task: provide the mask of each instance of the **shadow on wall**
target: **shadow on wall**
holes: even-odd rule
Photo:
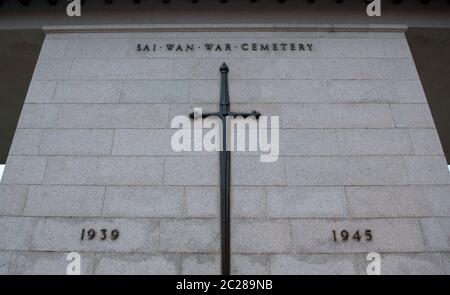
[[[19,117],[32,76],[44,37],[42,30],[0,30],[0,165],[5,163],[17,124]]]
[[[419,29],[409,28],[406,34],[409,45],[427,98],[446,157],[448,163],[450,164],[450,84],[450,29]]]

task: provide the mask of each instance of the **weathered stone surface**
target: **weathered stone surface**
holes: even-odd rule
[[[56,129],[54,130],[46,130],[42,132],[42,136],[39,153],[42,155],[110,155],[112,148],[114,136],[114,130],[106,129]]]
[[[446,163],[445,158],[442,154],[441,156],[405,156],[405,162],[409,179],[409,183],[414,184],[450,184],[450,175]]]
[[[26,201],[23,214],[30,216],[78,216],[93,217],[101,215],[105,188],[102,186],[51,186],[43,185],[41,186],[31,186],[29,190],[27,201]]]
[[[184,212],[186,216],[191,217],[219,217],[219,196],[220,194],[219,187],[215,186],[193,186],[191,187],[186,187],[185,190]]]
[[[440,275],[444,274],[443,266],[439,256],[434,253],[416,253],[412,254],[381,254],[381,274],[384,275]]]
[[[269,275],[269,260],[268,255],[262,254],[233,254],[231,258],[231,273],[237,275]]]
[[[356,269],[353,255],[335,254],[332,255],[328,254],[309,254],[307,255],[270,255],[270,274],[275,275],[349,275],[356,274]]]
[[[33,252],[20,252],[14,253],[11,260],[11,264],[9,272],[10,275],[40,275],[44,274],[55,275],[67,275],[67,268],[70,262],[67,259],[67,254],[71,252]],[[79,253],[81,258],[80,263],[82,275],[88,275],[93,274],[94,260],[94,254],[83,252],[84,253]]]
[[[155,104],[144,105],[134,104],[63,104],[56,123],[57,128],[142,128],[161,128],[167,126],[168,110],[168,106]]]
[[[411,142],[413,146],[414,152],[417,155],[442,155],[444,154],[441,142],[437,133],[436,129],[410,129],[409,131]]]
[[[161,223],[159,251],[164,252],[176,252],[205,253],[218,252],[220,239],[219,236],[219,225],[217,219],[186,219],[184,220],[177,219],[173,220],[162,220]]]
[[[281,119],[281,125],[285,128],[392,128],[393,124],[388,104],[282,104],[281,111],[283,115]]]
[[[2,204],[0,207],[0,215],[21,215],[22,213],[27,196],[29,187],[25,185],[0,185],[0,204]]]
[[[3,184],[40,184],[43,182],[45,169],[47,164],[47,157],[29,156],[9,156],[5,168],[4,173],[1,180]]]
[[[44,184],[61,184],[84,185],[149,185],[162,184],[163,180],[163,175],[164,159],[151,157],[113,157],[73,156],[60,156],[49,158]]]
[[[70,75],[67,71],[63,73],[72,79],[89,80],[93,79],[97,80],[116,79],[128,79],[132,80],[137,79],[171,79],[172,60],[166,59],[124,59],[112,58],[110,59],[86,59],[74,60],[70,69]],[[38,78],[44,77],[48,79],[48,74],[39,72]],[[50,65],[45,64],[46,68],[50,67]]]
[[[218,171],[217,167],[219,162],[217,157],[168,157],[165,162],[164,173],[164,184],[169,185],[219,185]]]
[[[121,103],[189,103],[190,98],[189,95],[189,81],[178,81],[174,80],[168,81],[151,81],[141,80],[139,81],[127,81],[122,84],[122,94]]]
[[[122,254],[117,253],[113,254],[96,254],[96,261],[95,274],[102,275],[171,275],[180,274],[180,259],[178,255],[162,255],[140,254]]]
[[[22,217],[0,217],[0,235],[3,237],[0,240],[0,250],[26,250],[30,247],[29,243],[33,232],[33,228],[34,220],[30,218]]]
[[[404,184],[408,183],[405,164],[403,157],[388,156],[358,157],[290,157],[286,164],[287,183],[290,185],[375,185]]]
[[[345,192],[343,187],[311,187],[290,186],[286,187],[268,187],[267,205],[269,217],[278,218],[309,218],[344,217],[346,205],[345,202]]]
[[[420,186],[372,186],[368,187],[362,186],[346,187],[347,195],[347,199],[349,214],[352,217],[362,218],[391,217],[424,217],[433,215],[429,202],[432,201],[436,202],[439,200],[429,200]]]
[[[58,81],[53,99],[53,103],[118,103],[121,95],[121,83],[116,81]]]
[[[267,209],[266,192],[265,188],[261,187],[256,187],[252,186],[248,187],[240,186],[233,186],[231,189],[231,208],[232,216],[236,217],[245,218],[252,218],[265,217],[267,214]]]
[[[215,275],[220,274],[220,255],[207,255],[201,254],[199,255],[188,255],[183,257],[181,266],[183,275]]]
[[[450,249],[450,218],[430,218],[428,219],[423,219],[420,221],[426,245],[429,249],[436,250],[440,251],[440,250],[448,252]]]
[[[429,205],[432,213],[436,216],[450,216],[450,185],[441,185],[437,186],[435,185],[433,186],[423,186],[424,195],[428,200]]]
[[[374,219],[352,220],[295,220],[291,221],[292,225],[292,240],[294,252],[303,253],[367,253],[368,249],[378,252],[415,252],[424,250],[425,246],[420,228],[419,221],[414,219],[404,219],[396,218],[394,219]],[[338,239],[340,232],[345,229],[350,233],[349,240],[344,242],[339,240],[337,242],[333,241],[333,229],[337,232]],[[367,241],[365,234],[365,230],[371,230],[372,234],[372,240]],[[361,237],[360,241],[353,240],[352,236],[358,230]]]
[[[409,135],[407,130],[397,129],[346,129],[346,130],[337,130],[337,137],[342,154],[347,155],[407,155],[413,153],[413,147],[410,141]]]
[[[24,104],[17,127],[20,128],[55,128],[56,126],[58,116],[60,109],[60,105],[54,104]]]
[[[395,125],[395,127],[400,128],[436,128],[428,105],[426,104],[391,104],[391,108]]]
[[[291,246],[290,227],[288,220],[257,220],[233,219],[231,225],[231,230],[233,234],[231,237],[231,248],[234,253],[279,253],[288,252]]]
[[[9,155],[38,155],[41,141],[42,130],[38,129],[16,129],[13,141],[10,148]]]
[[[69,77],[69,73],[71,69],[72,61],[63,59],[39,59],[34,72],[33,76],[33,80],[43,81],[50,80],[57,80],[66,79]]]
[[[171,146],[171,137],[177,131],[173,129],[116,129],[115,134],[114,145],[112,151],[112,155],[137,155],[135,156],[150,155],[160,156],[167,155],[181,155],[173,150]]]
[[[10,265],[11,253],[7,252],[0,252],[0,275],[7,275],[8,273],[8,269]]]
[[[112,186],[107,187],[103,209],[103,215],[110,217],[181,217],[183,208],[183,188],[179,187],[144,186],[143,187],[135,186]]]
[[[25,103],[50,103],[52,100],[53,96],[56,86],[56,81],[32,81],[29,86],[25,101]]]
[[[74,251],[103,252],[156,252],[158,248],[159,225],[159,221],[140,219],[130,219],[66,218],[37,218],[36,225],[33,230],[33,237],[29,246],[30,250],[49,251]],[[113,241],[109,235],[105,240],[101,240],[101,229],[107,229],[109,234],[112,230],[117,229],[120,233],[118,239]],[[89,240],[86,233],[86,239],[81,240],[82,229],[88,230],[92,229],[96,230],[96,235],[94,239]]]

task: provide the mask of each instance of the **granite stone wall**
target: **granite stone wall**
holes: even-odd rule
[[[169,144],[174,130],[169,127],[173,117],[190,113],[194,106],[217,111],[219,99],[219,67],[222,62],[228,63],[232,111],[255,111],[280,118],[280,158],[274,163],[260,163],[259,153],[234,153],[232,157],[232,218],[231,241],[233,274],[366,274],[366,254],[375,251],[382,255],[382,274],[450,274],[450,177],[437,133],[404,33],[396,31],[338,32],[250,31],[237,32],[68,32],[47,34],[28,92],[0,186],[0,274],[66,273],[66,253],[73,251],[81,253],[83,274],[220,274],[219,159],[216,152],[174,152]],[[201,49],[190,52],[157,51],[137,52],[137,44],[198,43],[304,43],[313,44],[312,51],[209,51]],[[344,228],[352,235],[359,230],[362,240],[333,241],[333,230],[339,234]],[[100,240],[100,229],[120,230],[120,238]],[[98,235],[91,240],[80,238],[83,229],[95,229]],[[369,242],[363,234],[367,229],[373,234]]]

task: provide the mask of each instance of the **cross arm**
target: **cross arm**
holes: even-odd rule
[[[221,117],[221,113],[217,112],[212,112],[214,113],[203,113],[201,114],[201,118],[206,118],[212,116]],[[189,116],[191,119],[195,119],[199,117],[198,115],[200,114],[193,112],[192,111],[189,115]]]
[[[244,118],[251,116],[254,116],[257,120],[261,115],[260,113],[256,111],[252,111],[251,113],[235,112],[229,112],[228,115],[233,117],[242,116]]]

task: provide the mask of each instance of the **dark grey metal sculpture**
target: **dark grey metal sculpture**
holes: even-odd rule
[[[230,275],[230,175],[231,170],[230,151],[227,151],[227,126],[226,121],[227,117],[232,117],[241,116],[245,118],[253,115],[257,120],[261,114],[255,111],[248,113],[240,113],[230,112],[230,103],[228,85],[228,77],[227,77],[229,70],[226,64],[224,62],[220,68],[221,78],[220,101],[220,111],[213,113],[202,113],[202,118],[213,116],[220,118],[222,122],[223,133],[222,142],[222,149],[220,152],[220,189],[221,233],[221,263],[222,275]],[[191,112],[190,117],[194,120],[195,114]]]

